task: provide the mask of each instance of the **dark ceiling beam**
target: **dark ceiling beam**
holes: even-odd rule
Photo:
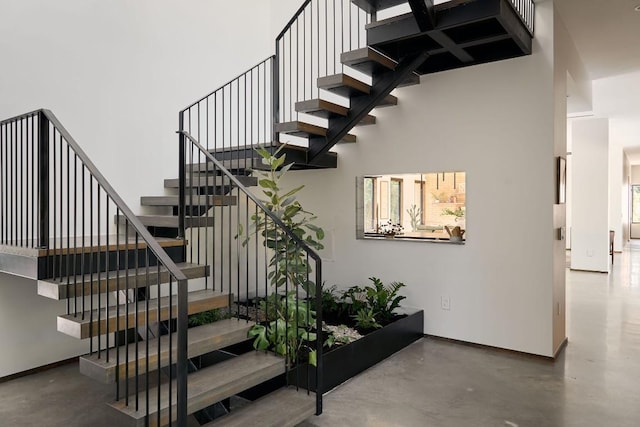
[[[430,31],[435,28],[435,10],[433,0],[409,0],[409,3],[414,16],[419,27],[422,32]]]

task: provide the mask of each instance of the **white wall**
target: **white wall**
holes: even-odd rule
[[[615,231],[614,247],[614,251],[621,252],[624,244],[623,227],[623,223],[628,221],[625,217],[624,207],[629,205],[623,198],[625,194],[624,184],[623,186],[624,172],[623,167],[624,163],[623,156],[623,147],[619,139],[614,138],[613,127],[610,122],[608,139],[609,143],[608,157],[609,159],[608,167],[609,175],[609,229]]]
[[[373,112],[379,120],[375,126],[357,129],[359,142],[353,145],[336,147],[339,157],[337,170],[293,172],[290,179],[305,183],[307,187],[302,193],[303,203],[318,216],[329,235],[332,257],[325,265],[327,283],[347,286],[365,282],[369,276],[405,282],[409,304],[425,309],[425,333],[547,356],[553,355],[552,330],[554,217],[555,177],[554,155],[553,18],[552,4],[542,3],[538,7],[537,35],[532,56],[424,76],[421,85],[397,90],[398,106]],[[355,240],[355,176],[417,171],[459,170],[467,172],[467,227],[473,230],[473,237],[464,246],[456,245],[360,240]],[[440,309],[442,295],[450,298],[451,310]]]
[[[640,165],[631,165],[630,184],[633,185],[640,185]],[[640,238],[640,223],[631,223],[630,232],[630,239],[636,239]]]
[[[572,202],[572,236],[571,269],[601,272],[608,272],[609,268],[609,130],[608,119],[585,119],[572,121],[572,133],[573,137],[572,148],[573,165],[572,172],[573,187]]]
[[[623,220],[622,224],[623,240],[622,245],[625,246],[630,239],[631,207],[630,199],[631,183],[631,167],[629,159],[627,155],[623,153],[623,174],[622,197],[621,195],[622,203],[622,210]]]
[[[163,194],[162,179],[177,175],[177,111],[273,53],[269,38],[269,24],[263,20],[269,13],[268,4],[258,0],[243,0],[232,2],[149,0],[128,1],[124,0],[63,0],[55,2],[44,0],[3,1],[0,29],[0,51],[3,57],[0,75],[0,118],[6,118],[42,107],[49,108],[55,113],[132,209],[139,211],[139,196]],[[251,28],[251,37],[246,36],[246,28]]]
[[[0,351],[0,378],[30,369],[70,358],[88,352],[88,343],[67,336],[57,332],[56,327],[58,314],[65,314],[66,306],[65,302],[58,302],[36,296],[36,282],[18,277],[10,276],[0,273],[0,322],[3,326],[0,330],[0,342],[2,342],[2,351]]]
[[[51,109],[133,210],[139,212],[139,196],[164,194],[163,179],[177,176],[177,115],[179,110],[272,54],[269,30],[269,3],[258,0],[242,0],[231,2],[151,0],[62,0],[54,2],[43,0],[2,1],[0,24],[0,120],[43,107]],[[35,283],[7,276],[0,276],[0,315],[6,327],[1,336],[3,350],[0,355],[1,376],[49,363],[88,351],[87,347],[70,340],[55,331],[56,315],[64,311],[63,305],[51,302],[35,295]]]

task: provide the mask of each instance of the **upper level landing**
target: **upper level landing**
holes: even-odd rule
[[[532,46],[533,11],[523,6],[526,2],[514,0],[473,0],[465,1],[457,0],[436,5],[431,8],[419,10],[412,6],[412,12],[373,22],[367,26],[368,45],[393,58],[398,59],[426,49],[430,57],[416,70],[420,74],[431,73],[531,54]],[[361,7],[375,3],[377,10],[407,2],[399,0],[355,0]]]

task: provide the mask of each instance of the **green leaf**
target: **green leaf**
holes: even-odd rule
[[[310,365],[316,367],[317,365],[317,354],[316,350],[310,350],[308,354],[308,360]]]
[[[258,181],[258,183],[259,185],[264,188],[269,188],[275,190],[277,190],[277,186],[276,183],[271,180],[267,179],[262,179]]]

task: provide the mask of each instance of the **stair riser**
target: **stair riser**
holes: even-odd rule
[[[107,259],[110,272],[118,269],[118,260],[120,261],[120,269],[124,269],[127,265],[131,267],[136,265],[136,252],[137,252],[137,265],[140,267],[146,267],[146,254],[144,249],[139,249],[138,251],[131,249],[127,251],[123,250],[119,252],[113,251],[88,254],[83,254],[79,251],[77,254],[42,257],[38,259],[38,279],[43,280],[53,278],[55,273],[56,278],[94,273],[107,271]],[[177,263],[185,261],[184,247],[180,246],[178,247],[170,247],[164,248],[170,257]],[[149,250],[149,266],[157,266],[157,259]]]

